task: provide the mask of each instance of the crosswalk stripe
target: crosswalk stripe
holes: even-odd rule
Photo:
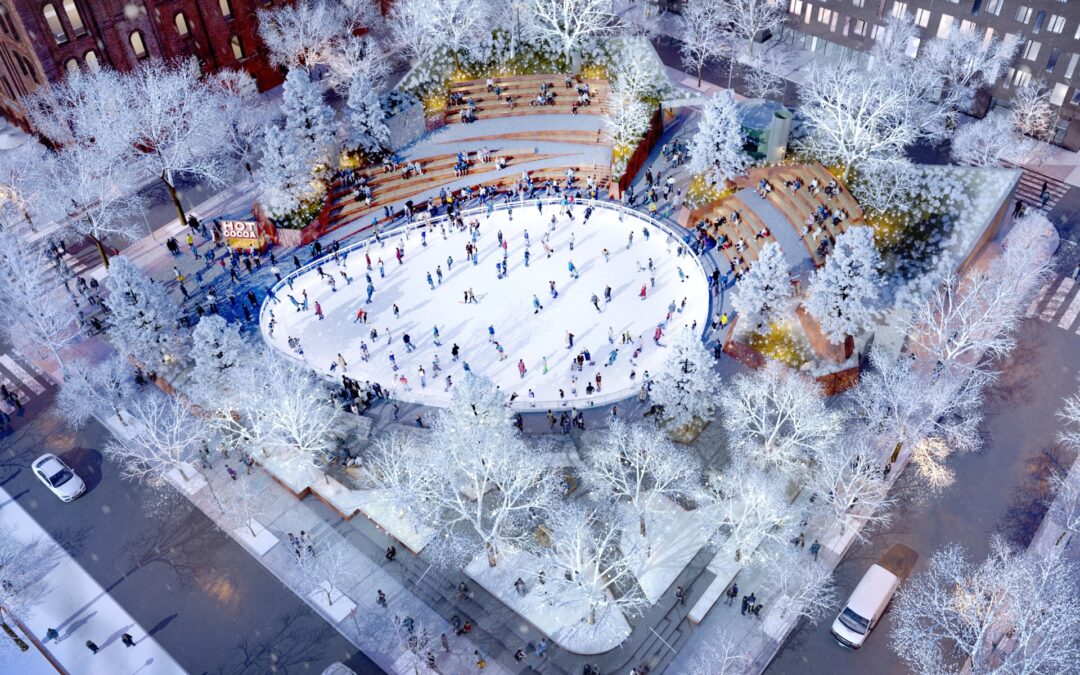
[[[20,380],[36,395],[42,394],[46,389],[7,354],[0,355],[0,356],[0,363],[11,373]]]
[[[1064,278],[1058,288],[1047,307],[1040,313],[1040,318],[1046,321],[1051,321],[1056,315],[1061,308],[1062,304],[1074,285],[1074,281],[1070,278]]]
[[[1080,312],[1080,295],[1077,295],[1069,304],[1067,310],[1057,324],[1061,328],[1066,329],[1070,328]]]
[[[1053,280],[1050,280],[1042,287],[1035,298],[1025,312],[1025,316],[1030,317],[1035,316],[1037,307],[1043,302],[1050,289],[1053,285]]]

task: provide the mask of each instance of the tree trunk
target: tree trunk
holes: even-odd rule
[[[181,476],[186,483],[189,479],[184,471],[182,463],[178,463],[176,467],[175,467],[178,472]]]
[[[119,406],[113,405],[114,412],[121,424],[125,426],[130,426],[124,420]]]
[[[187,222],[185,212],[179,197],[179,193],[173,184],[166,178],[164,171],[161,175],[161,179],[166,187],[169,194],[173,202],[174,207],[178,215],[181,226],[186,226]]]
[[[327,584],[327,585],[324,591],[327,596],[327,602],[329,606],[333,605],[332,593],[333,587],[331,584]]]
[[[699,63],[697,69],[697,87],[700,88],[702,83],[702,75],[703,63]]]
[[[850,164],[845,164],[842,175],[842,180],[846,183],[848,179],[850,171]]]
[[[595,605],[590,607],[588,621],[589,625],[596,625],[596,610]]]
[[[106,269],[109,269],[109,258],[106,250],[102,242],[97,237],[90,233],[86,234],[94,244],[98,251],[100,257]]]
[[[254,530],[253,526],[252,528],[253,519],[249,518],[247,521],[247,527],[249,530],[253,539],[257,537],[258,536]]]
[[[485,545],[489,567],[495,568],[497,562],[495,549],[489,541]]]

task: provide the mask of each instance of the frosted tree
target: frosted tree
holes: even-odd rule
[[[1021,133],[1039,141],[1048,141],[1053,133],[1057,116],[1057,109],[1050,101],[1050,91],[1041,80],[1032,80],[1015,89],[1011,103],[1012,117],[1015,128]]]
[[[192,333],[190,355],[193,361],[191,373],[192,387],[190,392],[194,399],[211,407],[236,400],[241,389],[250,385],[242,365],[249,357],[249,348],[241,336],[238,325],[228,323],[218,315],[208,315],[201,318]]]
[[[0,623],[5,623],[14,619],[28,621],[30,612],[37,607],[51,588],[46,580],[60,559],[60,552],[52,541],[40,537],[30,538],[19,535],[17,529],[6,524],[0,530]]]
[[[311,168],[305,161],[303,154],[296,145],[293,139],[274,124],[269,124],[264,129],[262,142],[261,165],[256,177],[260,189],[259,203],[274,217],[281,217],[298,208],[301,203],[315,198],[317,194],[311,175]]]
[[[992,110],[985,118],[969,124],[962,125],[953,136],[950,153],[955,163],[982,167],[998,165],[1003,157],[1021,143],[1021,137],[1015,130],[1013,123],[1009,116]]]
[[[278,67],[303,69],[310,75],[317,66],[327,63],[357,28],[374,26],[379,11],[370,0],[351,0],[347,3],[336,0],[309,0],[267,9],[260,9],[257,14],[259,36],[268,49],[271,64]]]
[[[894,157],[885,159],[871,159],[863,163],[857,174],[853,175],[849,186],[853,195],[864,210],[881,213],[892,212],[903,212],[910,208],[913,197],[924,184],[921,180],[923,169],[902,157]]]
[[[617,422],[585,453],[583,475],[585,480],[595,491],[598,497],[611,503],[626,516],[627,521],[636,521],[641,538],[648,538],[647,524],[655,513],[664,511],[663,500],[676,498],[690,490],[701,470],[700,462],[689,452],[674,445],[663,431],[651,423],[628,424]]]
[[[896,654],[916,672],[960,673],[959,664],[967,663],[973,672],[1043,673],[1068,672],[1080,656],[1080,588],[1074,566],[1057,547],[1043,553],[1033,550],[1013,552],[1001,538],[993,538],[989,558],[973,564],[962,547],[953,544],[934,553],[927,569],[908,580],[897,596],[892,611],[892,647]],[[1002,648],[1002,640],[1008,640],[1009,649]]]
[[[185,482],[194,477],[190,466],[207,435],[207,426],[181,402],[175,398],[161,393],[151,392],[147,395],[137,398],[128,405],[129,423],[125,433],[113,437],[103,448],[103,453],[121,467],[120,475],[125,478],[162,486],[174,470]]]
[[[827,259],[825,266],[814,273],[809,284],[806,308],[820,324],[824,334],[835,344],[842,343],[848,335],[857,335],[874,325],[880,313],[880,296],[883,283],[880,272],[882,259],[874,241],[874,230],[864,226],[851,228],[837,237],[834,249]]]
[[[550,41],[558,45],[566,62],[571,62],[573,50],[582,46],[587,40],[603,37],[610,34],[612,27],[611,3],[603,0],[526,0],[527,32],[536,39]]]
[[[954,24],[946,34],[927,41],[919,58],[931,61],[931,66],[939,72],[946,87],[945,98],[968,110],[978,89],[991,86],[999,80],[1010,64],[1018,46],[1017,36],[1005,34],[1003,38],[988,38],[977,31],[960,29],[959,24]]]
[[[639,561],[635,549],[623,550],[620,545],[621,531],[616,517],[603,511],[573,503],[565,503],[551,513],[546,524],[551,544],[544,549],[542,558],[545,569],[552,572],[542,589],[554,605],[586,606],[589,626],[601,623],[610,612],[636,614],[649,604],[636,580],[635,571]]]
[[[290,140],[289,148],[300,155],[302,163],[307,168],[310,177],[321,178],[332,168],[333,161],[332,157],[337,133],[334,112],[326,102],[323,90],[309,78],[305,71],[297,69],[289,72],[283,87],[282,113],[285,119],[284,133]]]
[[[130,134],[137,147],[148,149],[136,157],[148,174],[158,177],[167,190],[181,223],[186,223],[186,215],[176,183],[182,177],[215,187],[223,186],[233,174],[235,169],[227,141],[232,121],[227,114],[237,109],[227,101],[235,94],[215,75],[203,76],[195,59],[169,62],[156,60],[142,64],[122,78],[126,96],[127,114],[114,122],[131,125]]]
[[[765,472],[795,479],[839,437],[842,425],[839,415],[827,408],[820,386],[814,381],[773,360],[762,368],[736,377],[720,401],[727,430],[728,443],[734,457],[740,457]]]
[[[98,411],[105,409],[116,416],[121,424],[128,425],[122,408],[134,397],[135,389],[131,365],[123,357],[114,356],[96,364],[80,359],[69,362],[64,369],[64,378],[57,397],[57,408],[61,415],[72,428],[79,429],[91,420]]]
[[[460,55],[475,48],[482,38],[490,36],[494,8],[485,0],[403,0],[392,7],[390,17],[390,26],[398,45],[418,59],[424,58],[437,49],[444,49],[449,52],[456,65],[460,65]]]
[[[256,476],[238,473],[237,480],[227,481],[225,489],[215,488],[212,482],[207,482],[220,510],[220,515],[236,529],[246,531],[254,539],[261,533],[255,528],[260,527],[258,519],[268,515],[262,500],[265,496],[265,486],[256,484]],[[221,492],[226,490],[227,494],[222,497]]]
[[[783,57],[774,51],[768,51],[760,54],[747,64],[742,77],[748,94],[754,97],[769,99],[780,96],[785,92],[787,81],[780,74],[784,66]]]
[[[272,122],[275,111],[269,106],[259,104],[257,85],[254,79],[246,71],[226,70],[216,73],[217,80],[222,90],[228,93],[222,100],[224,106],[223,115],[229,122],[223,142],[236,164],[244,169],[249,176],[254,176],[254,165],[258,158],[266,126]]]
[[[744,173],[751,160],[743,151],[744,137],[734,96],[729,88],[718,92],[706,102],[700,118],[698,128],[691,142],[688,169],[691,173],[704,175],[711,183],[721,183]]]
[[[295,556],[297,567],[327,607],[332,607],[335,603],[347,598],[344,591],[356,584],[360,577],[354,572],[355,550],[346,542],[331,542],[325,546],[318,542],[319,550],[309,550],[301,543],[300,553]]]
[[[176,327],[181,311],[163,286],[146,276],[126,256],[117,256],[113,261],[105,284],[109,292],[107,303],[110,310],[107,334],[118,351],[135,359],[148,368],[155,369],[164,362],[182,358],[184,345],[177,338]]]
[[[699,644],[698,649],[688,665],[688,675],[740,675],[746,672],[752,661],[752,656],[733,639],[725,633],[721,632],[718,628],[713,628],[713,634],[707,637]]]
[[[1080,394],[1075,394],[1063,400],[1064,405],[1057,413],[1058,418],[1062,421],[1063,427],[1058,434],[1059,441],[1074,450],[1080,451]]]
[[[256,356],[254,372],[259,384],[248,387],[248,393],[239,405],[253,426],[254,441],[262,448],[265,456],[275,456],[284,461],[313,465],[320,465],[336,446],[338,438],[335,432],[339,425],[341,412],[321,381],[309,370],[298,367],[271,353],[264,353]]]
[[[687,327],[675,334],[660,371],[651,382],[649,392],[651,399],[658,405],[663,406],[663,419],[677,431],[711,419],[719,389],[719,381],[713,369],[714,360],[696,333]]]
[[[411,671],[414,675],[421,675],[431,670],[427,664],[427,656],[441,649],[437,636],[438,630],[422,621],[412,617],[405,617],[395,614],[389,623],[390,629],[385,636],[387,645],[391,653],[402,654],[404,661],[400,660],[395,661],[395,666]],[[379,627],[366,631],[373,635],[382,632],[384,620],[379,618]],[[353,613],[354,622],[357,614]]]
[[[330,69],[328,80],[331,86],[340,93],[345,93],[358,76],[366,77],[376,88],[382,84],[390,73],[392,61],[379,44],[369,33],[362,35],[350,35],[325,58]]]
[[[722,471],[710,473],[696,500],[703,512],[702,524],[703,532],[711,544],[735,561],[765,561],[776,552],[776,547],[765,545],[771,543],[786,546],[795,515],[787,497],[785,484],[743,460],[737,458]]]
[[[1047,512],[1047,517],[1064,529],[1063,536],[1057,540],[1057,545],[1067,542],[1068,538],[1080,532],[1080,473],[1074,465],[1073,470],[1067,470],[1053,474],[1050,479],[1054,498]]]
[[[361,149],[366,155],[371,155],[389,147],[390,141],[390,134],[385,121],[385,113],[382,107],[378,93],[365,75],[359,73],[350,85],[347,103],[349,111],[348,116],[349,126],[348,147]]]
[[[831,63],[826,65],[815,65],[799,89],[801,109],[807,133],[800,143],[801,150],[827,164],[837,164],[843,168],[842,178],[846,181],[851,171],[871,159],[887,159],[900,157],[906,147],[917,139],[919,131],[912,112],[918,104],[918,98],[908,88],[893,85],[875,70],[869,73],[840,63]]]
[[[926,490],[932,492],[942,489],[953,481],[953,474],[946,464],[948,457],[955,453],[976,451],[981,445],[979,430],[982,417],[984,379],[963,374],[945,373],[935,377],[931,365],[906,355],[896,356],[879,347],[874,347],[869,356],[871,368],[863,373],[858,386],[850,391],[851,414],[876,440],[876,447],[897,455],[903,450],[910,452],[916,473]]]
[[[556,476],[521,440],[502,401],[502,396],[487,379],[468,375],[456,384],[450,407],[439,412],[434,421],[430,448],[438,448],[438,452],[425,452],[416,470],[430,472],[430,481],[423,485],[427,497],[410,505],[416,518],[442,529],[432,553],[441,564],[457,564],[483,550],[490,566],[495,566],[502,549],[523,547],[532,539],[534,514],[544,512],[556,493]]]
[[[5,281],[0,287],[0,304],[5,308],[0,318],[0,329],[11,343],[28,353],[43,359],[52,358],[63,368],[62,352],[81,337],[81,332],[75,320],[75,308],[61,289],[68,290],[62,285],[51,257],[37,244],[31,242],[11,230],[0,232],[0,277]]]
[[[786,8],[783,4],[769,0],[720,0],[717,4],[731,33],[738,39],[745,41],[748,55],[752,58],[754,54],[754,41],[759,34],[776,31],[781,27],[787,17]]]
[[[769,242],[763,246],[756,261],[752,265],[749,271],[739,280],[731,300],[733,308],[747,325],[760,329],[766,324],[789,313],[793,296],[793,287],[791,282],[790,269],[778,242]]]
[[[26,222],[32,231],[36,231],[34,220],[43,193],[48,193],[48,180],[53,171],[48,163],[55,160],[55,154],[48,151],[39,143],[33,140],[28,140],[18,146],[5,151],[0,157],[0,212],[8,226],[21,220]]]
[[[648,130],[652,115],[652,108],[634,92],[627,88],[620,86],[616,80],[609,95],[606,108],[602,116],[605,132],[609,140],[618,147],[633,147],[644,135]]]
[[[679,26],[682,38],[679,47],[683,67],[697,75],[697,85],[701,86],[703,68],[706,63],[720,56],[722,39],[725,32],[722,27],[723,15],[718,4],[710,0],[688,0],[682,7],[679,16]]]
[[[836,608],[839,599],[832,576],[832,566],[823,560],[812,560],[800,549],[784,546],[777,556],[767,562],[763,577],[766,581],[766,594],[776,596],[770,612],[782,619],[805,618],[814,626]]]
[[[842,534],[852,527],[860,540],[866,540],[867,526],[881,526],[890,523],[893,503],[888,494],[889,489],[882,472],[883,464],[879,459],[882,450],[857,441],[832,444],[819,453],[803,485],[817,495],[816,508],[828,516],[830,522],[839,522]]]

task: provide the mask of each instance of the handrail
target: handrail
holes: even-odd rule
[[[530,399],[519,396],[509,407],[520,412],[527,412],[552,410],[589,409],[604,406],[624,400],[637,394],[638,388],[623,388],[611,393],[571,399],[566,401]],[[628,208],[617,202],[575,198],[574,205],[592,206],[623,213],[646,223],[686,244],[682,232],[670,225],[637,210]],[[272,309],[264,298],[259,315],[259,332],[267,346],[281,353],[291,360],[311,369],[328,381],[338,384],[337,379],[308,361],[269,343],[263,330],[265,315]],[[379,236],[388,239],[427,225],[433,226],[449,222],[449,216],[443,215],[433,218],[426,218],[419,221],[408,220],[389,229],[379,231]],[[300,277],[325,263],[330,254],[325,254],[286,275],[271,287],[275,295],[293,279]],[[537,204],[560,204],[564,197],[544,197],[529,199],[521,198],[493,206],[492,211],[508,210],[513,207],[521,208]],[[410,392],[408,396],[398,400],[438,407],[445,407],[445,396],[431,395]],[[457,215],[464,219],[487,213],[487,205],[457,211]],[[340,249],[345,254],[365,248],[370,242],[375,231],[370,236]],[[708,278],[700,256],[687,246],[689,253],[700,274]],[[706,335],[709,323],[708,318],[713,314],[713,298],[710,292],[708,310],[701,331],[702,339]],[[383,387],[393,395],[393,387]]]

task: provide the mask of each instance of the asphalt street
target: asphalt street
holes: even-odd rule
[[[257,561],[171,487],[140,484],[119,478],[119,469],[100,452],[110,433],[96,422],[72,433],[52,411],[55,389],[50,387],[29,399],[25,416],[15,420],[16,433],[0,440],[0,483],[188,672],[233,674],[290,673],[318,673],[335,661],[343,661],[358,673],[378,673],[382,671],[265,569]],[[31,474],[29,463],[44,451],[62,456],[88,484],[87,494],[70,504],[61,503]],[[29,627],[42,635],[46,626]]]

